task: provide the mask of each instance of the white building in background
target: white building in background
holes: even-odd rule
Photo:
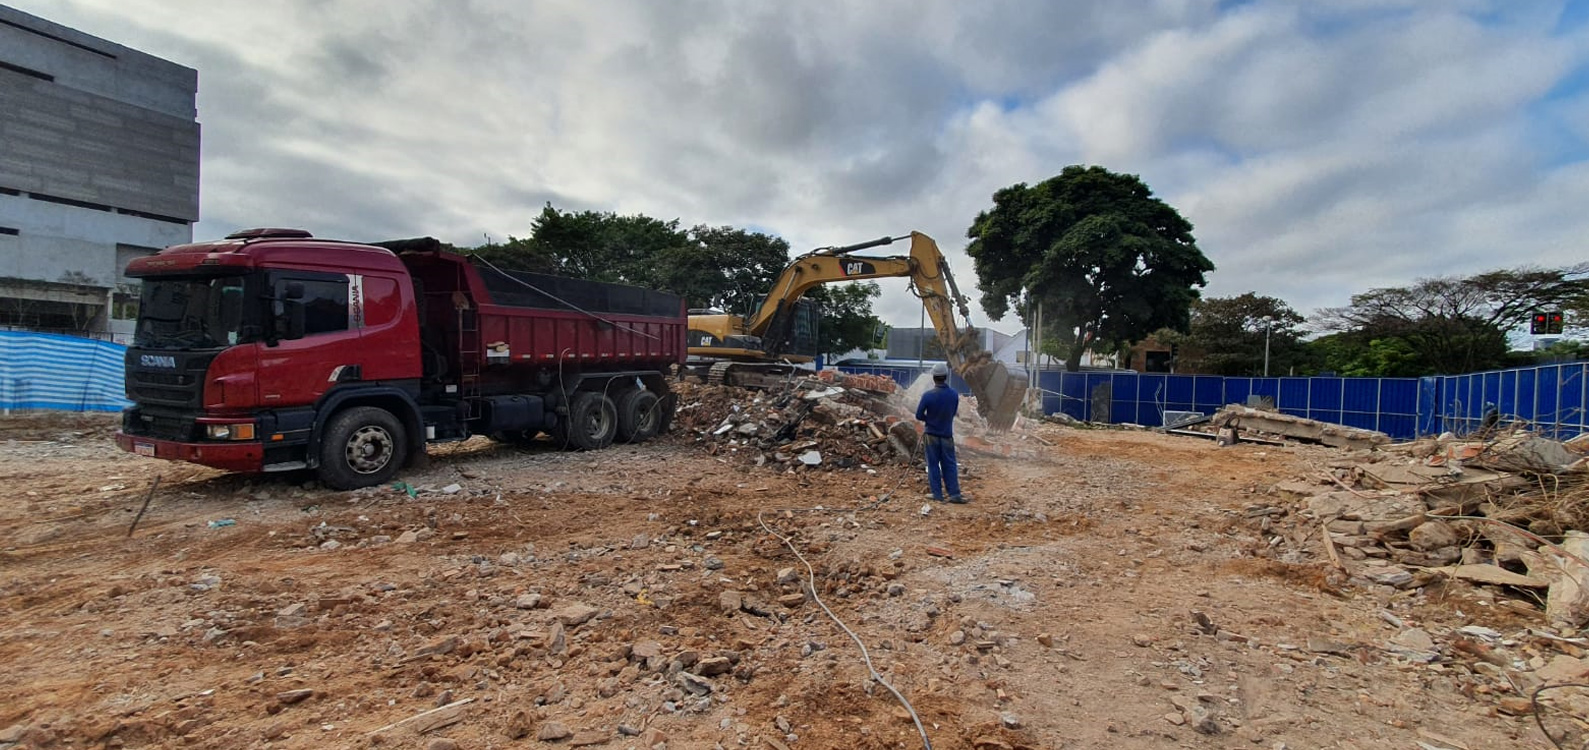
[[[197,71],[0,5],[0,327],[126,337],[136,310],[137,284],[121,275],[128,261],[166,246],[190,241],[199,213],[199,125],[196,120]]]

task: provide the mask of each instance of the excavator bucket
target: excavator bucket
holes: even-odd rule
[[[1024,381],[1011,376],[1004,364],[995,360],[985,351],[963,362],[958,373],[970,385],[977,400],[978,411],[993,430],[1004,431],[1012,427],[1026,396],[1027,387]]]

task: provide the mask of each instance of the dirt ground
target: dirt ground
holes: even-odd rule
[[[119,453],[108,417],[24,416],[0,424],[0,701],[0,747],[444,747],[923,748],[910,712],[870,678],[859,648],[802,589],[806,568],[772,532],[789,536],[815,570],[817,593],[863,642],[878,672],[911,703],[933,748],[1452,748],[1551,748],[1529,717],[1498,713],[1497,695],[1458,658],[1415,664],[1384,647],[1399,621],[1433,630],[1477,623],[1509,634],[1537,621],[1471,590],[1338,586],[1322,562],[1283,562],[1265,520],[1286,503],[1271,486],[1316,471],[1339,453],[1323,447],[1236,445],[1137,431],[1031,427],[1036,459],[962,450],[968,506],[928,504],[919,466],[787,470],[708,453],[682,430],[649,444],[581,454],[477,440],[433,449],[430,466],[402,474],[403,486],[332,493],[303,477],[249,478]],[[160,484],[131,537],[128,532],[157,476]]]

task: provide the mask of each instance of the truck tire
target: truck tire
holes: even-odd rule
[[[617,431],[617,413],[613,401],[604,394],[592,391],[581,391],[575,394],[570,405],[566,437],[570,444],[581,450],[594,450],[607,447],[613,442]]]
[[[617,440],[624,443],[643,442],[657,435],[662,422],[662,411],[658,404],[659,399],[656,394],[646,389],[637,389],[624,394],[618,399],[617,406],[618,421]]]
[[[350,490],[382,484],[392,478],[403,465],[406,454],[406,437],[402,424],[395,416],[383,409],[365,406],[350,408],[336,414],[326,424],[320,448],[319,479],[329,487],[340,490]]]

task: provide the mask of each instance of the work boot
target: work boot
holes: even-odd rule
[[[961,495],[957,494],[949,496],[947,502],[954,504],[967,504],[968,500]]]

